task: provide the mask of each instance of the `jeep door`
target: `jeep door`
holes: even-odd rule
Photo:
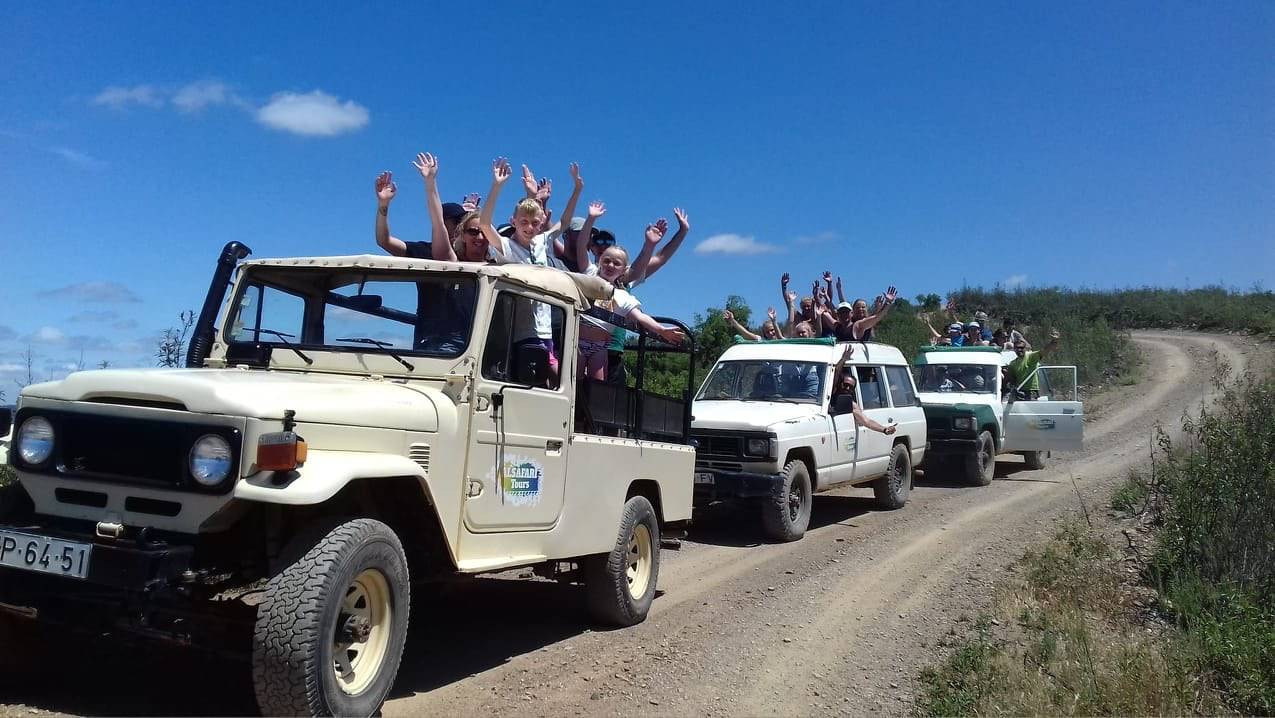
[[[884,425],[893,419],[893,411],[890,406],[883,367],[872,365],[856,366],[861,410],[865,416]],[[864,426],[857,426],[857,454],[854,476],[856,482],[877,477],[885,473],[893,441],[892,437],[871,430]]]
[[[825,400],[830,427],[832,447],[827,456],[827,465],[819,467],[820,488],[846,482],[853,481],[858,442],[856,421],[852,413],[834,414],[831,395],[831,388],[837,380],[837,376],[831,376],[825,384],[829,389],[829,395]]]
[[[547,360],[547,353],[519,346],[530,330],[534,339],[535,312],[550,312],[555,351],[571,345],[564,341],[565,309],[551,303],[539,302],[516,290],[504,288],[497,293],[480,363],[469,435],[469,453],[466,475],[468,488],[464,517],[466,527],[472,532],[531,531],[552,528],[562,511],[565,489],[567,440],[572,405],[558,374],[535,364]],[[574,356],[558,368],[573,371]]]
[[[1002,450],[1011,452],[1026,451],[1079,450],[1083,448],[1083,403],[1077,400],[1075,385],[1075,367],[1042,367],[1035,370],[1040,374],[1042,390],[1048,386],[1053,396],[1070,394],[1072,400],[1015,400],[1005,404],[1003,417],[1004,429],[1004,440]],[[1043,373],[1048,370],[1057,370],[1064,375],[1070,373],[1070,392],[1066,389],[1068,381],[1049,382]]]

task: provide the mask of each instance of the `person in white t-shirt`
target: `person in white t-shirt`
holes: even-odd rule
[[[607,375],[609,343],[616,326],[608,322],[584,315],[581,319],[579,345],[581,373],[591,378],[604,381]],[[679,345],[687,338],[681,330],[664,327],[642,311],[640,301],[626,290],[617,286],[612,299],[596,302],[595,306],[631,320],[640,327],[673,345]],[[607,281],[617,285],[621,282],[629,266],[627,251],[617,245],[606,249],[599,257],[597,275]],[[582,232],[585,237],[596,220],[605,213],[605,205],[600,202],[594,202],[589,205],[588,215]],[[582,256],[586,250],[581,245],[578,250]]]
[[[486,203],[483,208],[482,228],[490,243],[503,249],[504,261],[511,263],[521,263],[564,269],[562,263],[553,255],[551,231],[543,231],[546,217],[545,209],[535,197],[525,197],[516,204],[511,220],[513,234],[508,240],[500,234],[492,224],[494,208],[503,185],[512,175],[512,169],[505,158],[498,158],[493,164],[493,183]],[[513,330],[514,344],[536,344],[545,348],[548,353],[551,374],[556,376],[560,370],[559,353],[553,341],[551,308],[547,304],[535,301],[532,315],[524,317],[522,313],[516,314]],[[573,212],[584,184],[577,164],[569,165],[575,186],[564,211],[564,216],[570,216]]]

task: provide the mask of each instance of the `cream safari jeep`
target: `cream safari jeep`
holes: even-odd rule
[[[928,473],[956,472],[970,485],[989,485],[993,479],[997,454],[1020,453],[1031,469],[1042,469],[1052,450],[1081,450],[1083,442],[1083,406],[1076,393],[1076,368],[1072,366],[1039,366],[1035,373],[1042,391],[1038,400],[1013,399],[1020,387],[1005,387],[1002,367],[1012,361],[1015,353],[991,347],[924,347],[913,363],[927,421],[929,448],[923,469]]]
[[[850,365],[857,376],[856,401],[865,417],[897,429],[891,436],[860,426],[853,415],[832,406],[833,372],[846,347],[829,339],[791,339],[739,343],[727,349],[704,381],[693,403],[692,439],[696,446],[696,504],[702,506],[719,502],[754,503],[761,507],[762,529],[774,541],[800,540],[810,523],[813,493],[849,485],[870,484],[881,509],[902,509],[912,485],[912,467],[925,457],[926,424],[906,361],[898,348],[882,344],[856,342]]]
[[[431,578],[533,565],[541,575],[584,583],[591,611],[602,623],[625,626],[644,620],[656,591],[662,537],[681,529],[692,513],[694,451],[684,444],[690,418],[685,403],[623,387],[577,385],[577,319],[585,311],[623,322],[589,304],[611,293],[602,281],[528,265],[475,265],[368,256],[243,261],[247,249],[233,242],[224,249],[193,337],[187,369],[89,371],[24,389],[18,399],[9,458],[20,482],[0,496],[0,612],[216,649],[248,642],[258,706],[267,715],[373,715],[394,682],[407,632],[410,590]],[[537,335],[537,324],[551,332],[562,363],[555,372],[544,344],[518,342]],[[641,355],[670,348],[642,335]],[[229,283],[230,299],[215,322]]]

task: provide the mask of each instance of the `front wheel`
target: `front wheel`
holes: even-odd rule
[[[634,496],[627,500],[622,511],[621,522],[615,546],[610,553],[591,557],[585,561],[585,586],[589,611],[600,623],[621,627],[634,625],[645,620],[655,595],[660,559],[660,530],[657,516],[649,500],[642,496]]]
[[[370,519],[356,519],[341,524],[317,538],[298,537],[285,553],[293,560],[269,581],[257,613],[253,645],[253,679],[258,705],[264,715],[345,716],[371,716],[378,712],[396,677],[407,633],[410,597],[408,568],[401,542],[386,524]]]
[[[911,462],[907,447],[903,444],[896,444],[892,449],[886,474],[872,483],[876,501],[879,508],[886,510],[896,510],[905,506],[912,482]]]
[[[812,506],[812,488],[808,469],[802,460],[793,460],[786,464],[769,497],[762,506],[762,520],[764,531],[769,538],[779,541],[788,542],[802,538],[809,525]]]
[[[1047,463],[1047,458],[1050,452],[1044,451],[1024,452],[1025,462],[1029,469],[1036,470],[1040,470],[1045,468]]]
[[[979,434],[975,452],[966,456],[964,460],[964,471],[966,482],[976,486],[987,486],[992,482],[995,468],[995,442],[990,432],[984,431]]]

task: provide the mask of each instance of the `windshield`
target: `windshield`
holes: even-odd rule
[[[696,400],[758,400],[787,401],[799,403],[821,403],[827,364],[823,363],[751,360],[747,361],[722,361],[716,365],[704,383]]]
[[[456,357],[469,345],[476,297],[476,283],[473,276],[352,271],[349,267],[328,269],[263,267],[254,269],[242,283],[225,327],[228,342],[247,342],[314,350],[354,351],[385,354]]]
[[[931,364],[913,368],[919,392],[954,392],[988,394],[995,394],[999,367],[991,365],[947,364]]]

